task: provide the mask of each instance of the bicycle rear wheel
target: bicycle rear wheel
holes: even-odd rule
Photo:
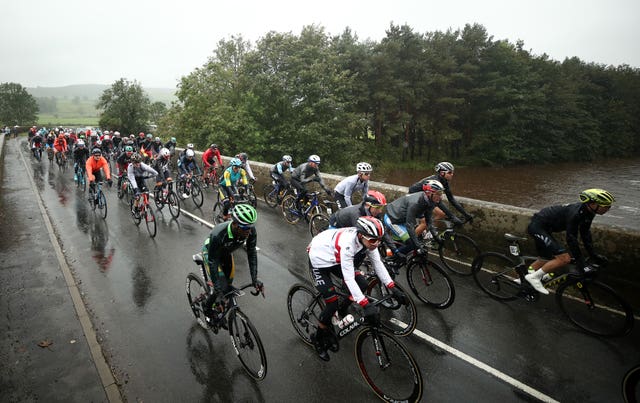
[[[401,286],[395,282],[395,287],[404,293],[409,301],[409,305],[402,305],[397,300],[393,299],[388,300],[380,304],[380,324],[386,329],[392,332],[394,335],[402,337],[411,334],[415,329],[417,322],[417,309],[414,302]],[[391,292],[381,283],[376,276],[370,280],[365,294],[379,300],[387,295]]]
[[[521,279],[516,269],[517,265],[512,259],[503,254],[495,252],[486,252],[477,256],[472,263],[473,269],[472,274],[477,285],[486,293],[494,299],[507,301],[517,299],[521,289]]]
[[[137,227],[139,225],[142,219],[141,212],[134,207],[135,200],[132,196],[129,203],[130,207],[130,212],[134,223]]]
[[[180,202],[180,201],[177,195],[174,191],[170,191],[167,196],[167,200],[166,201],[168,205],[170,214],[175,218],[177,219],[179,216],[181,211]]]
[[[98,209],[103,219],[106,219],[107,215],[107,201],[105,196],[103,192],[101,190],[99,193],[98,205]]]
[[[329,227],[329,217],[323,212],[318,214],[314,214],[311,218],[309,222],[309,227],[311,235],[315,236]]]
[[[283,199],[281,206],[283,215],[286,221],[290,224],[296,224],[300,220],[301,216],[299,211],[296,206],[296,196],[290,195]]]
[[[625,335],[631,331],[634,321],[633,312],[629,304],[610,287],[597,281],[590,280],[580,281],[574,280],[568,280],[557,288],[556,299],[561,309],[574,325],[593,335],[609,337]]]
[[[192,199],[197,207],[201,207],[203,205],[204,197],[202,190],[199,184],[195,181],[193,181],[192,184],[191,189],[191,193]]]
[[[407,268],[407,278],[410,288],[419,299],[426,304],[432,306],[437,309],[444,309],[449,307],[455,300],[455,289],[452,281],[446,272],[436,263],[425,258],[417,258],[410,261]]]
[[[208,291],[201,277],[193,273],[188,273],[186,281],[186,291],[188,300],[191,310],[200,326],[205,329],[209,329],[205,318],[203,305],[206,300],[208,295]]]
[[[229,325],[229,332],[236,354],[238,358],[249,375],[257,380],[261,380],[265,378],[267,371],[267,367],[266,354],[260,338],[255,328],[246,315],[240,309],[236,309],[232,314]]]
[[[269,207],[275,208],[278,204],[278,193],[275,189],[275,186],[271,183],[264,185],[263,189],[263,193],[264,199],[266,203]]]
[[[397,402],[401,401],[412,402],[419,402],[423,393],[423,381],[420,369],[410,352],[397,338],[383,330],[367,327],[357,334],[355,344],[355,356],[360,370],[366,382],[378,397],[387,402]]]
[[[287,296],[287,307],[290,319],[293,326],[300,337],[309,346],[313,345],[310,336],[316,330],[320,315],[324,307],[324,302],[319,293],[307,286],[302,284],[295,284],[290,289]]]
[[[476,256],[480,254],[480,250],[474,240],[466,235],[453,232],[445,235],[442,246],[439,249],[439,255],[442,262],[445,267],[455,273],[462,275],[468,276],[472,275],[472,263]]]
[[[157,228],[155,215],[150,205],[145,206],[145,211],[144,215],[146,227],[149,234],[152,238],[156,236]]]
[[[223,212],[224,207],[222,202],[216,202],[213,209],[213,221],[215,224],[219,224],[225,221],[224,217]]]

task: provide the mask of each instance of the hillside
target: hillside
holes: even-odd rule
[[[93,84],[86,84],[84,85],[72,85],[61,87],[27,87],[26,89],[34,98],[45,98],[72,99],[77,97],[83,100],[88,100],[93,101],[97,100],[104,91],[110,87],[109,85]],[[169,106],[171,102],[175,100],[175,89],[169,88],[144,88],[152,102],[158,101],[163,102]]]

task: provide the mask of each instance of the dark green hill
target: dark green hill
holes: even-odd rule
[[[25,88],[29,93],[36,98],[48,98],[69,99],[78,98],[82,100],[89,100],[93,101],[97,100],[102,93],[111,86],[98,84],[86,84],[84,85],[72,85],[60,87],[39,87]],[[169,88],[144,88],[152,102],[158,101],[163,102],[169,106],[171,101],[175,100],[175,89]]]

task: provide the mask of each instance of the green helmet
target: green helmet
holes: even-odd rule
[[[125,146],[124,151],[127,152],[132,152],[134,151],[132,146],[128,145],[129,146]]]
[[[610,206],[615,200],[614,196],[609,192],[605,190],[601,189],[593,188],[595,189],[587,189],[580,193],[579,198],[582,203],[594,202],[601,206]]]
[[[257,219],[257,212],[254,207],[248,204],[237,204],[231,212],[232,217],[234,221],[241,225],[248,226],[253,226]]]

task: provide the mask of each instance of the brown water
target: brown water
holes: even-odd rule
[[[583,190],[589,188],[602,188],[611,192],[617,198],[614,207],[606,214],[596,218],[594,222],[619,226],[625,228],[640,230],[640,158],[612,160],[594,163],[563,163],[534,166],[525,166],[502,168],[475,167],[471,168],[460,167],[456,169],[454,178],[450,184],[454,195],[526,208],[539,209],[548,205],[570,203],[578,200],[578,194]],[[375,173],[371,180],[408,186],[422,178],[434,174],[431,168],[423,171],[411,170],[399,170],[386,173]]]

